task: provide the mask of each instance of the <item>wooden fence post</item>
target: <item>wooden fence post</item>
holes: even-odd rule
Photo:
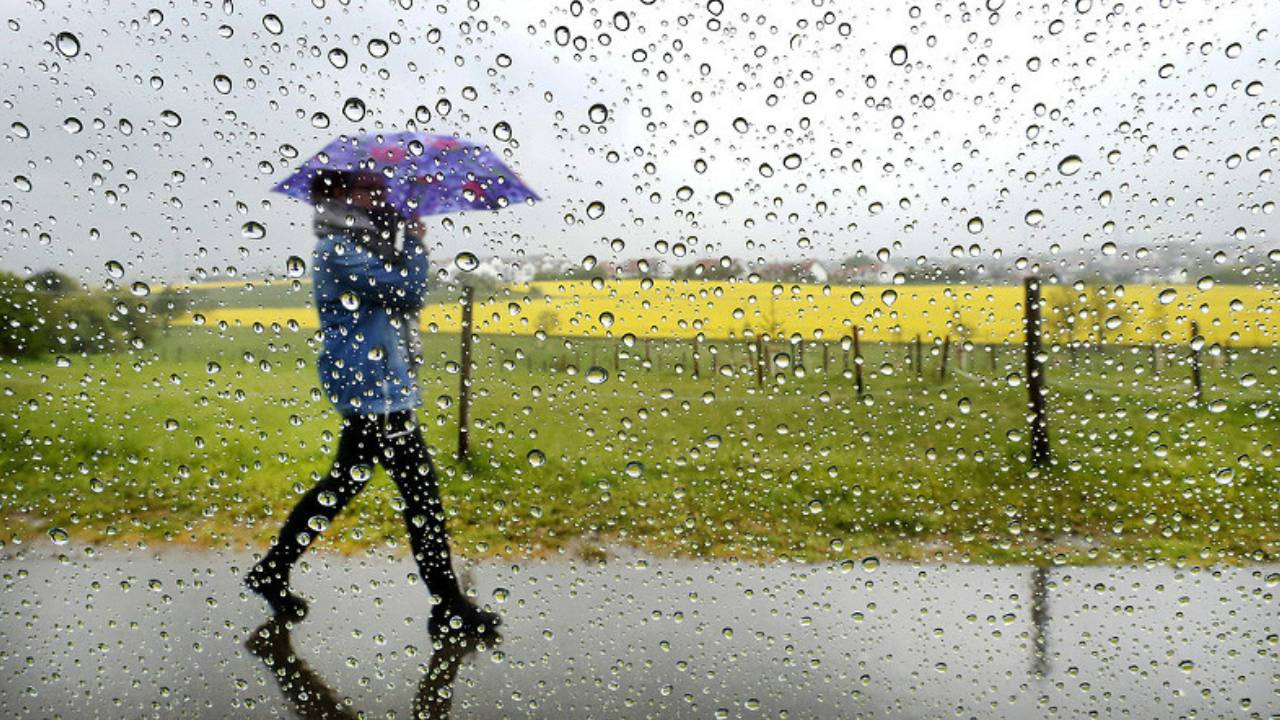
[[[1041,298],[1039,277],[1028,277],[1025,281],[1025,327],[1026,381],[1032,418],[1030,432],[1032,465],[1042,467],[1048,464],[1050,459],[1049,433],[1045,399],[1045,371],[1041,348]]]
[[[918,333],[915,338],[915,373],[918,379],[922,378],[923,370],[923,352],[921,336]]]
[[[940,382],[946,380],[948,360],[950,353],[950,348],[951,342],[949,334],[944,336],[944,340],[940,362],[939,377]]]
[[[700,366],[700,346],[698,338],[696,336],[692,342],[692,354],[691,358],[692,372],[692,378],[697,379],[701,377]]]
[[[472,367],[472,329],[473,307],[473,288],[468,285],[463,287],[461,300],[462,308],[460,332],[461,337],[459,403],[459,419],[457,449],[457,457],[460,462],[470,461],[469,440],[470,393]]]
[[[756,368],[757,388],[762,389],[764,385],[764,379],[766,362],[764,342],[761,335],[757,335],[755,339],[756,363]]]
[[[860,331],[859,327],[855,325],[852,329],[853,341],[854,363],[857,394],[858,398],[862,397],[864,393],[863,368],[863,360],[860,347]]]
[[[1199,337],[1199,329],[1197,321],[1192,320],[1190,324],[1191,340],[1191,367],[1194,390],[1193,398],[1196,403],[1200,403],[1203,397],[1201,350],[1203,342]]]
[[[830,343],[824,341],[822,347],[823,350],[822,355],[822,366],[824,375],[827,374],[829,366],[829,353]]]

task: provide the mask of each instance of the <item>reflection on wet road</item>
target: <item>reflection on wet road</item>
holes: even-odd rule
[[[62,559],[34,552],[5,557],[0,606],[0,716],[7,717],[445,717],[712,717],[1062,717],[1131,715],[1137,717],[1265,717],[1280,712],[1280,622],[1275,603],[1280,567],[976,567],[952,565],[758,565],[627,557],[596,565],[564,560],[480,565],[470,572],[478,599],[500,609],[506,620],[500,641],[463,646],[434,644],[426,629],[427,595],[404,559],[318,555],[296,581],[313,602],[311,617],[290,627],[268,622],[262,602],[242,592],[237,580],[250,558],[236,553],[75,552]]]

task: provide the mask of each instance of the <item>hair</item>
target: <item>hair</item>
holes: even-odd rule
[[[310,193],[312,201],[325,200],[343,196],[355,184],[356,174],[348,171],[321,169],[316,172],[310,183]]]

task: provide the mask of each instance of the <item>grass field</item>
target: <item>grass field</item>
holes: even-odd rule
[[[857,559],[867,557],[1108,562],[1181,557],[1232,560],[1274,557],[1280,548],[1275,403],[1280,352],[1246,347],[1207,357],[1205,401],[1193,405],[1184,348],[1168,348],[1156,373],[1147,347],[1052,352],[1048,368],[1054,466],[1039,472],[1028,465],[1020,349],[974,345],[938,380],[938,346],[926,345],[925,372],[917,379],[905,346],[864,342],[867,395],[858,398],[840,345],[813,346],[800,353],[776,343],[763,389],[744,342],[704,343],[695,378],[691,342],[493,335],[476,338],[473,466],[454,463],[458,336],[428,333],[421,420],[441,467],[450,521],[461,555],[521,556],[564,550],[588,554],[617,541],[662,553],[749,558]],[[315,387],[313,332],[266,325],[260,332],[213,325],[178,328],[136,353],[5,363],[0,380],[1,510],[13,542],[87,541],[170,542],[239,547],[269,539],[293,499],[327,466],[339,420]],[[392,484],[377,480],[334,525],[325,542],[348,546],[404,543]]]

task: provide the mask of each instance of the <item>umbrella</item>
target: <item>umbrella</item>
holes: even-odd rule
[[[397,132],[338,137],[289,176],[274,186],[272,190],[311,204],[311,182],[321,170],[376,173],[385,178],[388,188],[387,202],[408,218],[473,210],[496,210],[519,202],[535,202],[541,199],[488,148],[457,137],[416,132]]]

